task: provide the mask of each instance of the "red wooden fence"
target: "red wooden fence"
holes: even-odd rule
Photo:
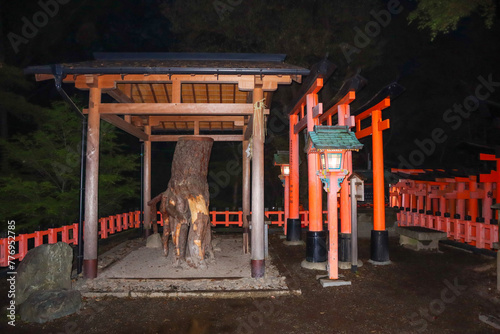
[[[42,244],[53,244],[61,241],[73,245],[78,245],[78,223],[57,228],[53,228],[43,231],[38,231],[27,234],[22,234],[15,236],[14,240],[15,250],[15,254],[9,254],[9,243],[12,244],[12,239],[6,238],[0,238],[0,267],[5,267],[9,265],[9,261],[22,260],[26,255],[29,249],[36,247]],[[132,228],[138,228],[140,225],[140,211],[134,211],[103,218],[99,219],[99,238],[103,239],[107,238],[111,235]],[[211,220],[212,226],[242,226],[242,211],[210,211]],[[266,211],[265,214],[268,219],[270,224],[282,227],[284,223],[284,211]],[[300,211],[303,226],[308,226],[308,211]],[[163,227],[163,221],[159,212],[158,223]]]

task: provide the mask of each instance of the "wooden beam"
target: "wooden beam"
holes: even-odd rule
[[[150,122],[151,126],[156,126],[162,122],[194,122],[198,121],[198,122],[202,121],[207,122],[219,121],[228,122],[235,122],[237,126],[243,126],[244,120],[244,116],[191,116],[150,116]]]
[[[306,105],[306,99],[307,95],[312,94],[316,94],[323,86],[323,79],[321,78],[317,78],[311,85],[307,91],[305,93],[295,104],[291,109],[290,115],[291,114],[296,114],[301,111],[302,105]]]
[[[312,108],[313,116],[313,118],[316,118],[323,114],[323,105],[324,104],[320,103],[318,104]]]
[[[175,103],[181,103],[182,101],[182,94],[181,89],[182,85],[180,81],[176,81],[172,82],[172,102]]]
[[[333,106],[330,108],[320,116],[320,124],[327,120],[329,116],[335,115],[338,111],[338,107],[341,105],[345,104],[349,104],[353,101],[355,100],[355,91],[349,91],[346,95]]]
[[[105,120],[105,121],[130,134],[144,141],[148,141],[149,137],[146,133],[141,130],[133,125],[127,122],[123,119],[116,115],[101,115],[101,119]]]
[[[153,142],[168,142],[177,141],[181,137],[187,137],[190,135],[151,135],[149,139]],[[213,141],[243,141],[243,135],[202,135],[202,137],[209,137],[213,139],[215,140]]]
[[[381,111],[390,106],[390,98],[386,98],[384,99],[376,105],[355,116],[356,121],[365,119],[366,118],[371,116],[373,111],[376,110],[381,110]]]
[[[250,117],[247,124],[246,128],[244,132],[244,140],[247,141],[252,137],[253,121],[253,116],[250,116]]]
[[[237,84],[240,91],[252,91],[254,87],[254,75],[219,75],[215,74],[209,75],[180,75],[158,74],[145,75],[143,74],[127,74],[123,75],[117,74],[100,75],[100,84],[102,88],[112,89],[116,87],[116,83],[137,83],[141,82],[148,83],[172,83],[176,81],[183,83],[219,83]],[[278,85],[283,84],[290,84],[292,81],[292,76],[288,75],[263,75],[262,83],[264,91],[272,91],[276,90]],[[62,80],[67,83],[71,82],[74,83],[76,88],[83,89],[87,89],[90,87],[86,84],[85,75],[68,75]],[[53,75],[39,75],[39,78],[44,80],[51,79]]]
[[[47,80],[54,79],[54,76],[51,74],[35,74],[35,77],[36,81],[43,81]]]
[[[194,135],[199,135],[200,127],[199,121],[194,121]],[[186,126],[187,128],[187,125]]]
[[[306,128],[307,124],[307,117],[302,117],[294,126],[294,133],[297,134],[305,128]]]
[[[114,89],[110,90],[104,90],[105,94],[106,93],[120,103],[134,103],[134,100],[120,89]]]
[[[224,103],[220,104],[216,103],[173,103],[169,104],[143,103],[105,103],[100,105],[100,114],[136,115],[205,115],[209,116],[224,115],[230,116],[247,115],[252,115],[253,111],[253,105],[249,104],[234,104]],[[265,109],[265,115],[269,114],[269,109]],[[87,112],[86,108],[83,113]]]

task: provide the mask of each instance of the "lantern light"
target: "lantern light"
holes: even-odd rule
[[[325,151],[327,152],[322,152],[320,155],[321,165],[322,169],[327,172],[338,170],[342,169],[342,153],[335,152],[331,152]]]
[[[281,167],[281,171],[282,175],[287,176],[291,175],[290,174],[290,169],[289,165],[282,165]]]

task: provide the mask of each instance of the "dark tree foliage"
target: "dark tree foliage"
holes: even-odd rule
[[[79,207],[80,169],[81,118],[63,102],[58,102],[47,108],[42,108],[30,103],[23,97],[7,87],[0,90],[0,101],[0,109],[15,113],[17,117],[12,119],[11,123],[35,124],[33,130],[21,131],[11,136],[8,140],[2,139],[1,146],[5,167],[0,177],[0,216],[10,219],[16,219],[16,227],[31,229],[36,227],[59,226],[74,223],[78,217]],[[104,216],[114,214],[121,210],[125,200],[137,197],[139,193],[138,178],[131,174],[138,174],[138,154],[126,154],[124,146],[119,143],[117,129],[103,121],[101,128],[99,196],[99,215]],[[18,88],[27,88],[27,84],[15,69],[8,67],[0,69],[0,75],[8,75],[10,83],[17,83]]]
[[[479,14],[484,20],[486,27],[491,28],[495,17],[496,5],[495,0],[444,0],[440,1],[430,0],[418,0],[418,4],[416,9],[409,14],[408,19],[410,23],[416,21],[419,29],[430,31],[432,41],[438,34],[446,34],[457,29],[458,23],[463,19],[475,14]]]

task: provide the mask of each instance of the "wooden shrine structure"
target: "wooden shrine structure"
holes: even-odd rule
[[[279,85],[288,85],[294,81],[301,82],[302,76],[309,74],[309,70],[284,63],[285,55],[272,54],[124,53],[97,53],[92,61],[28,67],[26,74],[35,74],[37,81],[54,79],[59,86],[63,83],[73,84],[76,88],[89,91],[89,107],[84,111],[88,118],[85,191],[85,218],[83,271],[86,278],[95,278],[97,274],[99,142],[99,127],[101,118],[144,142],[144,208],[151,199],[151,146],[153,142],[177,141],[181,135],[212,137],[214,141],[243,141],[243,216],[245,233],[248,239],[248,215],[252,210],[251,257],[252,277],[262,277],[264,273],[264,154],[265,120],[269,112],[273,92],[277,90]],[[151,220],[150,211],[145,209],[144,219],[146,230]],[[116,100],[112,103],[102,103],[103,93]],[[246,152],[251,139],[251,162]],[[182,135],[172,133],[182,131]]]
[[[98,204],[99,147],[99,129],[101,120],[108,122],[144,142],[144,169],[143,178],[144,226],[148,231],[151,227],[152,216],[147,204],[151,201],[151,146],[153,142],[174,142],[185,136],[209,137],[216,141],[243,141],[243,169],[242,206],[244,251],[248,251],[249,227],[248,217],[251,211],[251,277],[263,277],[265,272],[264,197],[264,156],[265,120],[269,112],[273,93],[281,85],[288,85],[295,81],[301,83],[303,75],[307,77],[293,102],[288,106],[289,128],[289,167],[286,221],[287,228],[300,226],[299,197],[299,134],[306,129],[309,134],[317,126],[324,125],[345,127],[359,139],[371,136],[373,151],[374,206],[374,228],[372,232],[371,261],[376,264],[389,263],[388,236],[385,224],[383,141],[382,132],[389,127],[389,120],[382,117],[382,110],[390,106],[391,91],[386,89],[353,113],[349,104],[355,100],[356,92],[364,86],[365,80],[358,74],[345,81],[329,107],[323,110],[323,103],[319,102],[318,94],[336,67],[325,59],[310,70],[284,63],[285,55],[272,54],[139,53],[97,53],[92,61],[28,67],[26,74],[35,74],[37,81],[54,80],[56,87],[66,100],[76,108],[62,88],[63,83],[72,84],[78,89],[89,91],[89,106],[84,111],[88,118],[85,189],[85,219],[83,259],[84,277],[97,278]],[[308,168],[309,226],[307,252],[326,252],[326,231],[323,231],[322,182],[318,174],[320,163],[318,153],[308,153]],[[348,174],[340,186],[340,215],[341,223],[339,249],[340,261],[347,261],[348,255],[341,251],[349,248],[351,233],[351,209]],[[352,151],[345,153],[343,168],[352,172]],[[105,102],[104,94],[110,96],[114,102]],[[312,262],[323,261],[313,257]]]

